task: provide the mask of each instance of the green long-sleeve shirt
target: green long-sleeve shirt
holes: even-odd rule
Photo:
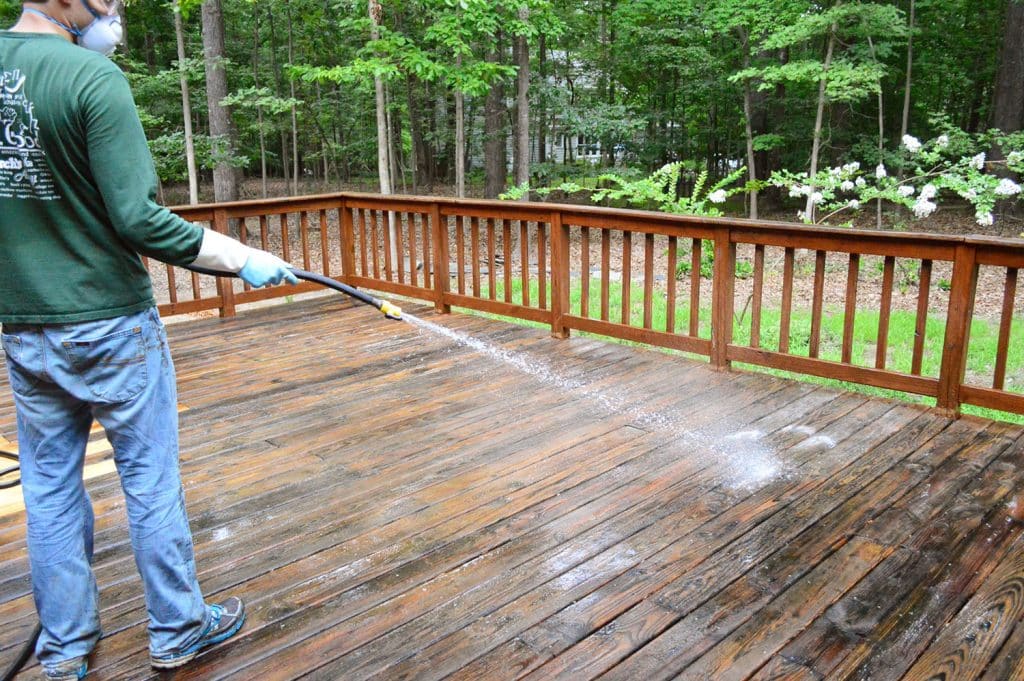
[[[0,322],[46,324],[104,319],[136,312],[154,304],[150,279],[139,254],[176,265],[193,262],[202,242],[202,228],[183,220],[155,202],[157,181],[151,157],[126,78],[110,60],[53,35],[0,32]]]

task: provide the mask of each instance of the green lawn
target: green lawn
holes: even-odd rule
[[[998,322],[976,319],[972,322],[967,371],[968,383],[986,387],[991,386],[998,339]],[[887,369],[910,373],[916,321],[913,312],[893,311],[890,317]],[[933,405],[934,399],[878,388],[738,363],[737,367],[867,394]],[[860,366],[874,367],[879,316],[878,311],[858,310],[854,326],[853,363]],[[1024,320],[1017,318],[1012,326],[1007,363],[1006,388],[1014,392],[1024,392]],[[827,309],[823,311],[819,358],[840,361],[843,330],[843,310]],[[935,316],[928,319],[922,365],[922,376],[937,377],[940,369],[945,318]],[[793,309],[790,326],[790,353],[805,356],[809,354],[811,315],[809,310]],[[760,346],[773,351],[778,348],[781,312],[777,310],[762,309]],[[1024,416],[964,404],[963,413],[1024,424]],[[734,343],[748,346],[750,338],[750,310],[738,310],[734,325]],[[643,287],[633,284],[630,295],[630,324],[639,327],[643,325]],[[664,296],[656,292],[652,307],[652,325],[655,330],[665,330],[667,306]],[[621,320],[622,301],[621,286],[614,282],[609,291],[609,320],[616,322]],[[589,317],[600,318],[600,279],[591,279],[589,298]],[[710,300],[701,300],[699,337],[710,338]],[[676,331],[689,328],[689,300],[676,305]],[[570,311],[579,315],[582,285],[579,279],[572,279],[570,295]],[[522,285],[518,279],[512,282],[512,302],[522,303]],[[536,306],[538,298],[538,282],[533,280],[530,287],[530,302]],[[544,328],[544,325],[508,317],[500,317],[516,323]],[[495,292],[497,300],[504,300],[503,282],[498,281]],[[482,296],[487,297],[487,282],[483,281]],[[665,350],[670,352],[707,360],[699,356]],[[547,287],[547,300],[550,307],[550,282]],[[611,341],[632,344],[615,338]]]

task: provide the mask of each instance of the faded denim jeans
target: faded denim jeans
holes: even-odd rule
[[[34,600],[43,629],[35,651],[44,667],[91,652],[100,636],[98,590],[92,568],[94,514],[83,480],[84,455],[93,418],[100,422],[114,448],[114,456],[126,502],[130,537],[137,568],[142,577],[149,620],[150,649],[157,654],[184,649],[198,638],[211,617],[196,579],[192,540],[185,509],[178,464],[178,428],[176,382],[163,324],[154,308],[136,314],[98,321],[47,326],[4,324],[2,342],[16,407],[22,486],[28,521],[27,535]]]

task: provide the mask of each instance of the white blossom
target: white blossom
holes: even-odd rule
[[[843,172],[843,168],[841,167],[832,167],[834,168],[830,168],[829,173],[831,176],[836,176],[834,177],[840,176]]]
[[[980,213],[976,214],[976,221],[978,225],[985,226],[990,226],[993,224],[994,220],[992,213],[988,212],[989,213]]]
[[[920,198],[925,200],[929,200],[935,197],[937,193],[937,188],[932,184],[927,184],[920,190]]]
[[[866,186],[866,182],[864,178],[862,177],[857,177],[855,183],[855,184],[858,188],[862,188]]]
[[[798,210],[797,213],[798,220],[805,221],[807,217],[807,214],[802,210]]]
[[[848,173],[852,173],[856,172],[860,170],[860,163],[856,161],[846,164],[842,167],[844,171]]]
[[[860,201],[856,200],[850,200],[848,203],[848,207],[852,209],[856,210],[860,208]]]
[[[975,155],[972,159],[970,163],[971,166],[979,170],[983,170],[986,158],[985,152],[980,152],[979,154]]]
[[[887,172],[884,164],[880,163],[876,168],[875,174],[877,179],[881,179],[887,177]]]
[[[904,197],[912,196],[915,192],[915,188],[910,185],[901,185],[897,190],[900,195]]]
[[[854,191],[855,187],[854,181],[846,180],[841,183],[840,188],[842,191],[847,192]]]
[[[967,190],[961,195],[967,200],[972,201],[977,198],[977,193],[975,189],[971,188]]]
[[[917,218],[925,218],[932,214],[937,208],[937,204],[921,197],[912,205],[912,211]]]
[[[903,145],[912,153],[917,153],[921,148],[921,142],[915,137],[907,134],[902,137]]]
[[[792,185],[789,190],[789,197],[799,197],[803,195],[802,188],[801,190],[801,185]]]
[[[810,197],[812,204],[817,205],[822,203],[824,199],[822,192],[814,192]]]
[[[719,189],[709,195],[708,198],[712,203],[721,203],[725,202],[727,197],[725,189]]]
[[[1024,152],[1018,151],[1013,151],[1008,155],[1007,160],[1008,164],[1015,165],[1024,162]]]
[[[948,146],[949,142],[949,136],[946,134],[941,134],[936,140],[936,145],[940,148],[944,148]]]
[[[1011,180],[1007,178],[1002,178],[994,191],[995,195],[1007,197],[1015,195],[1021,192],[1021,187]]]

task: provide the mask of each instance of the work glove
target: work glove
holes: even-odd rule
[[[279,284],[283,281],[296,285],[299,281],[290,270],[287,262],[267,252],[253,248],[245,264],[238,272],[238,276],[253,287],[260,287]]]
[[[235,274],[253,287],[259,287],[278,284],[284,281],[293,284],[299,283],[297,277],[289,271],[289,263],[267,252],[250,247],[234,239],[210,229],[205,229],[200,250],[192,265],[206,269]]]

